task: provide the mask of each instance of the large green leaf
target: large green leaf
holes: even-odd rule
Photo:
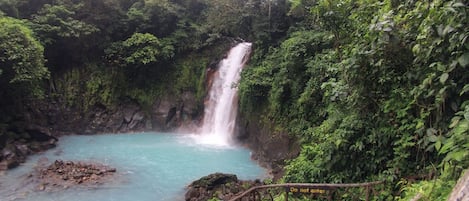
[[[449,76],[449,74],[447,73],[443,73],[440,77],[440,82],[443,84],[446,82]]]
[[[469,65],[469,52],[464,53],[466,54],[461,55],[458,59],[459,64],[464,67],[467,67],[465,66]]]

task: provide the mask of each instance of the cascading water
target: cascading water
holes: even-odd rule
[[[244,42],[239,44],[231,49],[228,54],[227,57],[220,62],[218,70],[213,76],[213,80],[205,106],[203,124],[201,128],[197,140],[201,143],[222,146],[227,146],[231,144],[231,137],[234,131],[237,112],[238,101],[237,92],[237,84],[240,78],[240,72],[247,61],[251,50],[251,43]]]

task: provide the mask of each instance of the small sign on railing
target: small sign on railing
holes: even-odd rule
[[[230,201],[237,201],[241,200],[244,196],[251,195],[253,196],[248,200],[261,200],[262,198],[260,193],[259,195],[259,191],[266,191],[270,189],[276,188],[285,189],[285,201],[288,201],[289,194],[309,194],[313,196],[321,197],[325,197],[329,200],[333,200],[333,196],[335,191],[339,188],[363,188],[366,190],[362,192],[364,192],[366,197],[365,200],[370,200],[370,195],[373,190],[374,193],[373,187],[380,184],[385,183],[382,181],[373,181],[375,182],[357,183],[340,184],[314,183],[294,183],[274,184],[264,185],[251,187],[251,188],[230,199]],[[269,193],[270,198],[274,197]]]
[[[327,192],[326,189],[317,188],[311,187],[299,187],[289,186],[291,187],[287,187],[286,190],[287,193],[295,193],[312,194],[325,194]]]

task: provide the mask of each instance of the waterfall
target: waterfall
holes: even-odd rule
[[[227,146],[231,144],[231,137],[234,131],[238,106],[237,85],[239,81],[241,71],[243,67],[248,59],[251,49],[251,43],[244,42],[237,45],[230,50],[226,58],[221,61],[217,71],[214,75],[208,96],[205,102],[205,107],[203,123],[199,133],[198,141],[204,144],[210,144],[222,146]]]

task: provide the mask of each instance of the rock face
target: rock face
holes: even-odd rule
[[[151,108],[145,109],[135,101],[131,100],[124,100],[119,104],[111,108],[98,104],[85,111],[83,109],[68,107],[63,104],[47,100],[41,101],[37,101],[26,106],[24,117],[26,122],[31,125],[47,128],[55,135],[71,134],[120,133],[146,131],[170,131],[185,125],[197,124],[197,120],[201,114],[201,107],[195,99],[195,95],[190,92],[185,92],[179,97],[168,95],[155,100]]]
[[[13,134],[13,132],[9,131],[10,135],[16,136],[13,137],[2,139],[0,145],[0,172],[8,169],[13,168],[24,162],[29,154],[46,150],[56,146],[57,138],[52,136],[42,129],[38,128],[27,128],[29,129],[19,130],[13,129],[16,133],[20,133],[20,137],[18,134]]]
[[[219,173],[215,173],[203,177],[191,183],[188,187],[185,196],[185,201],[206,201],[215,198],[219,200],[228,200],[234,196],[238,193],[243,191],[255,185],[259,185],[261,181],[242,181],[237,179],[236,175]]]
[[[153,105],[151,113],[151,124],[153,130],[164,131],[168,131],[177,129],[182,128],[190,128],[194,125],[198,124],[198,120],[202,114],[203,110],[201,105],[197,102],[194,94],[190,92],[184,92],[180,98],[175,98],[170,96],[157,100]]]
[[[285,164],[285,160],[292,159],[299,155],[300,149],[298,141],[287,133],[276,131],[270,125],[259,123],[259,119],[251,119],[242,115],[238,116],[238,133],[237,139],[246,145],[250,149],[253,151],[252,158],[260,162],[261,165],[271,170],[271,173],[275,180],[283,176],[283,167]]]
[[[125,100],[113,108],[109,108],[98,104],[85,111],[81,111],[80,109],[66,106],[57,102],[45,99],[32,102],[25,105],[24,111],[15,122],[7,122],[8,127],[0,127],[0,171],[15,167],[25,161],[27,155],[45,150],[55,146],[58,137],[62,135],[71,134],[123,133],[128,132],[155,131],[170,131],[182,127],[188,128],[196,124],[201,110],[193,93],[185,92],[180,97],[176,97],[169,95],[156,100],[150,109],[144,109],[135,101],[129,100]]]
[[[39,168],[33,174],[33,178],[37,180],[38,186],[37,184],[36,190],[43,191],[53,191],[71,187],[79,185],[82,186],[92,186],[101,184],[111,180],[112,175],[116,172],[116,168],[112,168],[99,164],[95,164],[79,162],[57,160],[48,166]]]

